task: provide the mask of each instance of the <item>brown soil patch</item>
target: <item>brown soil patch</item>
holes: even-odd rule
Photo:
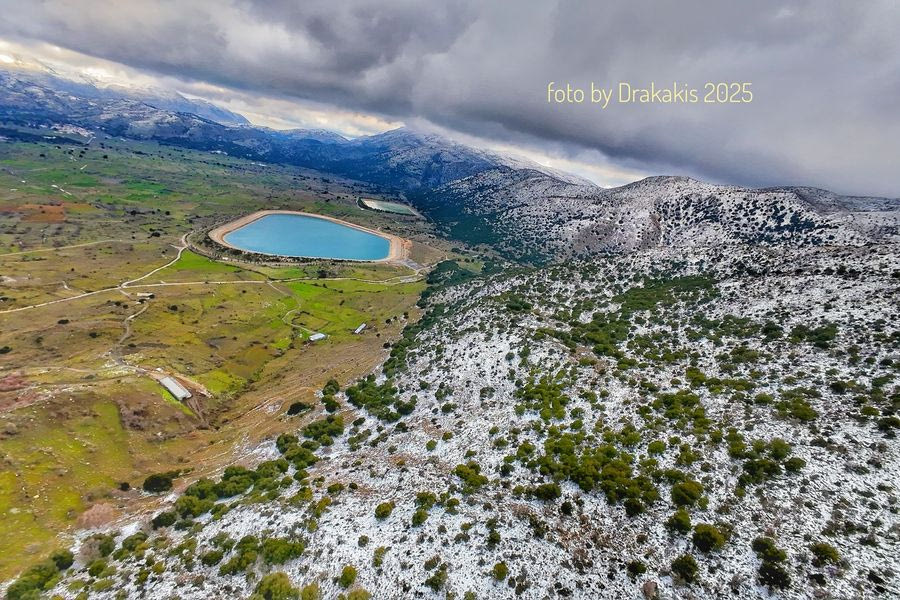
[[[24,214],[22,221],[27,222],[58,223],[65,221],[65,207],[62,205],[40,204],[25,204],[18,206],[16,211]]]
[[[120,513],[113,505],[106,503],[99,503],[92,506],[78,517],[76,524],[78,528],[91,529],[98,528],[111,522],[118,518]]]

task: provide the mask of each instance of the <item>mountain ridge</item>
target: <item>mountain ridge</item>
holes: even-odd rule
[[[244,124],[229,125],[195,113],[167,110],[153,105],[150,100],[74,96],[75,89],[52,89],[59,82],[48,75],[44,85],[0,71],[0,119],[23,125],[47,127],[65,123],[114,136],[144,139],[195,149],[220,152],[249,159],[310,168],[364,182],[405,198],[435,222],[444,233],[470,243],[491,245],[509,258],[534,262],[550,261],[657,246],[737,244],[862,244],[900,241],[900,199],[846,196],[815,188],[783,186],[758,189],[706,183],[683,175],[653,176],[615,188],[606,188],[525,160],[465,145],[432,132],[422,132],[403,127],[373,135],[349,139],[327,130],[276,130]]]

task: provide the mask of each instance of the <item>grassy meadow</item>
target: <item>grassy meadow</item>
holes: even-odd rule
[[[182,238],[259,208],[291,208],[339,217],[412,239],[412,258],[425,268],[450,254],[448,247],[432,235],[425,221],[360,210],[355,199],[370,188],[314,173],[146,143],[97,138],[87,145],[0,141],[0,457],[0,578],[6,579],[59,545],[79,527],[97,526],[136,511],[149,510],[158,499],[145,497],[138,489],[148,473],[178,469],[186,472],[178,486],[240,460],[259,442],[300,424],[284,416],[285,406],[297,400],[315,401],[315,392],[332,376],[343,384],[372,370],[386,355],[385,343],[398,337],[405,324],[419,316],[414,304],[425,285],[420,274],[405,266],[322,261],[285,266],[217,262],[185,249],[175,261]],[[177,375],[197,392],[191,406],[177,402],[152,378],[157,372]],[[326,333],[326,340],[309,343],[311,332]],[[351,331],[365,321],[370,326],[362,336]]]

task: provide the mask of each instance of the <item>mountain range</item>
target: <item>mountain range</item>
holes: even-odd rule
[[[46,127],[65,124],[112,136],[150,140],[195,149],[221,152],[254,160],[307,167],[365,182],[405,198],[434,221],[447,234],[470,243],[491,245],[510,258],[537,261],[561,259],[660,246],[713,245],[728,243],[776,244],[863,244],[897,240],[900,235],[900,199],[845,196],[809,187],[754,189],[709,184],[684,177],[652,177],[611,190],[535,164],[458,143],[438,135],[403,128],[350,140],[326,130],[276,130],[253,126],[243,117],[205,101],[190,99],[173,92],[141,92],[121,87],[99,87],[88,80],[74,81],[43,72],[0,71],[0,120],[17,126]]]

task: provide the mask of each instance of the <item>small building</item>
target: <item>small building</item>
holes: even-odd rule
[[[362,331],[366,329],[367,325],[366,323],[361,323],[353,332],[354,334],[358,334],[362,333]]]
[[[310,334],[309,341],[313,342],[322,340],[326,338],[327,337],[324,333],[320,333],[318,332],[311,335]]]
[[[191,398],[192,394],[174,378],[170,376],[166,376],[159,380],[160,384],[168,390],[177,400],[182,401]]]

